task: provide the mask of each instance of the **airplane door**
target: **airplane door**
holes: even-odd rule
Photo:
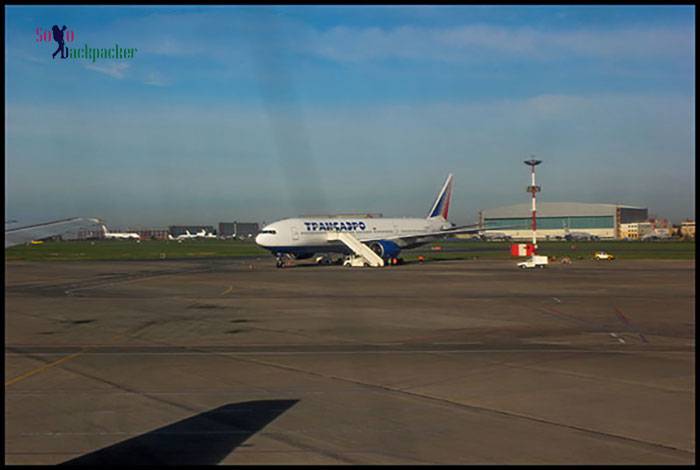
[[[297,228],[296,227],[292,227],[291,229],[292,237],[293,240],[298,240],[299,238],[299,232]]]

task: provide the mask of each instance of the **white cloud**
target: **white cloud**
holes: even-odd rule
[[[7,195],[17,200],[40,187],[43,200],[66,198],[92,203],[93,199],[113,200],[87,190],[95,186],[108,194],[123,191],[127,180],[133,200],[150,201],[153,207],[138,209],[144,222],[169,217],[158,204],[177,214],[183,174],[197,187],[181,198],[192,205],[191,218],[205,210],[253,211],[265,218],[318,210],[314,203],[324,202],[330,211],[372,210],[394,215],[414,215],[425,207],[447,172],[454,172],[459,182],[456,191],[461,218],[475,213],[477,209],[523,201],[527,173],[521,162],[532,152],[545,161],[541,169],[544,201],[621,202],[645,206],[674,219],[693,213],[695,152],[694,111],[692,101],[681,95],[609,95],[542,95],[529,98],[472,103],[452,102],[398,106],[362,105],[340,109],[333,107],[305,107],[302,113],[275,107],[166,105],[155,107],[138,105],[105,113],[81,108],[66,117],[64,108],[12,106],[7,109]],[[299,191],[313,194],[326,194],[325,200],[298,197],[299,207],[286,206]],[[290,177],[285,165],[297,165],[307,178]],[[135,217],[132,206],[119,212],[129,224]],[[39,126],[34,117],[39,113],[45,118]],[[55,148],[60,148],[61,160],[56,158]],[[88,188],[72,195],[75,187]]]
[[[20,58],[25,61],[37,64],[46,65],[48,62],[48,60],[33,56],[34,55],[19,55]]]
[[[338,26],[327,29],[315,28],[301,22],[276,16],[262,10],[253,13],[191,12],[164,14],[159,13],[116,21],[111,27],[115,32],[128,30],[133,41],[142,52],[167,57],[205,57],[223,62],[240,59],[246,52],[263,53],[296,52],[340,62],[356,62],[395,59],[457,61],[510,57],[545,60],[575,57],[586,58],[645,59],[694,59],[694,27],[646,26],[642,25],[610,27],[606,29],[584,28],[559,29],[474,23],[442,28],[419,27],[407,24],[391,28]]]
[[[445,60],[467,60],[497,54],[544,60],[572,57],[637,59],[642,58],[691,58],[694,54],[694,31],[660,27],[615,29],[598,31],[585,29],[560,31],[542,30],[526,27],[515,28],[487,25],[467,25],[453,28],[418,28],[406,26],[391,29],[338,27],[313,33],[312,40],[305,45],[312,52],[328,59],[347,62],[398,58],[402,59]]]
[[[102,73],[117,79],[121,79],[125,77],[125,72],[130,68],[130,64],[123,62],[114,62],[103,65],[99,64],[86,64],[84,68]]]
[[[144,79],[144,84],[161,87],[165,86],[169,84],[169,82],[163,75],[155,71],[153,71],[148,73],[145,80]]]

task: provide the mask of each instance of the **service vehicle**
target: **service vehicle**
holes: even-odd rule
[[[517,266],[522,269],[537,268],[544,268],[548,263],[548,256],[534,255],[531,257],[524,261],[517,263]]]
[[[597,260],[606,260],[611,261],[615,259],[613,255],[608,253],[604,251],[598,251],[594,253],[594,259]]]

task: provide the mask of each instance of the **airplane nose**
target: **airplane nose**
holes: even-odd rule
[[[261,246],[264,246],[262,241],[264,236],[264,234],[258,234],[255,238],[256,245],[257,244]]]

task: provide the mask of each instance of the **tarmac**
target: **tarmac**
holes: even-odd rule
[[[543,270],[518,270],[514,261],[451,261],[409,264],[376,269],[304,264],[276,270],[273,258],[135,262],[5,262],[5,464],[16,464],[412,464],[695,464],[695,261],[576,261],[571,265],[553,264]]]

